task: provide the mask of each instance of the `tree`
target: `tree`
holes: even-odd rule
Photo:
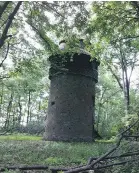
[[[92,48],[92,52],[93,56],[98,58],[105,62],[108,68],[115,78],[123,92],[124,95],[125,109],[126,114],[130,112],[130,78],[138,60],[137,58],[138,54],[138,48],[137,44],[138,40],[138,22],[136,19],[136,10],[131,2],[94,2],[92,8],[92,12],[94,16],[90,21],[88,28],[86,29],[86,33],[92,34],[90,35],[95,38],[93,42]],[[119,71],[121,68],[121,73],[117,74],[117,70]],[[128,75],[129,70],[130,70],[130,74]]]
[[[7,19],[8,20],[4,22],[6,23],[1,36],[0,41],[0,49],[2,47],[5,41],[8,37],[11,37],[11,35],[7,35],[9,29],[16,14],[19,9],[20,5],[21,7],[22,1],[21,1],[19,2],[18,2],[14,9],[12,13],[10,14],[9,15]],[[1,10],[1,17],[2,15],[8,6],[9,2],[4,2],[4,3]]]

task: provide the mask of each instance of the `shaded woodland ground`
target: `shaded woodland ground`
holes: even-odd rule
[[[38,136],[33,136],[22,134],[14,134],[12,135],[0,136],[0,172],[15,172],[13,173],[20,172],[48,172],[48,170],[53,173],[60,171],[69,172],[78,172],[82,171],[82,168],[94,163],[98,160],[98,164],[94,167],[85,168],[83,172],[89,170],[95,170],[96,173],[112,172],[116,173],[120,173],[121,171],[126,172],[137,172],[138,168],[138,159],[139,151],[138,149],[139,145],[137,141],[133,140],[131,141],[127,140],[123,140],[122,135],[117,141],[113,140],[99,140],[95,142],[89,143],[79,143],[71,142],[73,143],[65,142],[56,142],[42,141],[42,137]]]
[[[87,161],[90,156],[91,152],[96,157],[106,152],[111,145],[112,145],[113,141],[108,141],[92,143],[74,143],[54,142],[50,142],[42,141],[42,137],[33,136],[18,134],[19,135],[14,135],[4,136],[0,136],[0,167],[15,165],[49,165],[53,167],[66,167],[75,166],[83,164],[86,164]]]

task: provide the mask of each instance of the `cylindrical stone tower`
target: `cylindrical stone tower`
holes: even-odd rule
[[[61,55],[59,54],[51,56],[49,59],[51,66],[49,72],[49,77],[51,81],[50,89],[50,93],[48,107],[48,113],[46,123],[44,139],[50,141],[86,141],[86,142],[94,140],[94,117],[95,95],[95,84],[98,78],[98,71],[97,71],[99,63],[96,59],[90,61],[91,57],[89,54],[83,53],[78,54],[76,53],[66,53]]]

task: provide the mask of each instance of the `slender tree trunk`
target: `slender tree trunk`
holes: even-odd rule
[[[109,64],[106,65],[108,65],[108,69],[109,69],[116,80],[120,88],[123,90],[123,86],[118,76],[113,70]]]
[[[122,64],[122,71],[123,85],[124,100],[125,102],[125,110],[126,116],[128,114],[130,110],[129,111],[130,103],[130,89],[128,77],[127,72],[127,65],[125,61],[125,56],[124,58],[122,54],[121,58],[122,56],[121,66]]]
[[[118,76],[115,71],[114,72],[110,65],[108,65],[108,67],[115,78],[117,82],[118,83],[120,88],[122,89],[124,96],[125,113],[126,114],[128,114],[130,111],[130,82],[128,78],[127,71],[127,66],[125,58],[121,51],[120,52],[121,56],[121,60],[120,64],[121,62],[122,74],[122,81],[124,82],[121,82],[119,77]]]
[[[103,89],[105,90],[101,92],[101,97],[99,101],[99,104],[97,105],[99,105],[97,118],[97,122],[96,126],[97,132],[99,129],[100,117],[102,105],[102,101],[105,93],[106,91],[106,89]]]
[[[39,101],[38,106],[38,110],[37,117],[37,121],[39,121],[39,116],[41,109],[41,101]]]
[[[22,106],[20,100],[21,99],[19,95],[18,103],[19,109],[18,122],[19,127],[21,123],[22,113]]]
[[[3,96],[4,86],[2,81],[1,86],[2,88],[1,89],[0,102],[0,115],[2,118],[2,110],[3,100]]]
[[[126,98],[127,110],[129,114],[130,112],[130,93],[129,82],[127,72],[127,67],[125,70],[125,79],[126,93]]]
[[[10,124],[10,114],[12,106],[13,99],[13,95],[12,92],[10,98],[7,108],[7,112],[6,119],[4,127],[6,129],[8,129]]]
[[[15,127],[17,118],[16,119],[16,115],[17,111],[15,110],[17,110],[15,106],[14,107],[13,109],[12,107],[12,116],[13,120],[12,123],[12,127]]]
[[[30,118],[31,120],[30,115],[30,111],[31,99],[31,91],[29,89],[28,98],[28,104],[27,117],[27,125],[29,121]]]
[[[38,109],[40,113],[41,107],[41,101],[39,101],[39,104]]]

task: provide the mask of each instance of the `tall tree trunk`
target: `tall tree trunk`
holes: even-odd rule
[[[122,53],[121,51],[121,61],[122,71],[123,85],[124,100],[125,102],[125,110],[126,116],[130,111],[129,109],[130,105],[130,86],[128,77],[127,72],[127,66],[125,58],[123,54]]]

